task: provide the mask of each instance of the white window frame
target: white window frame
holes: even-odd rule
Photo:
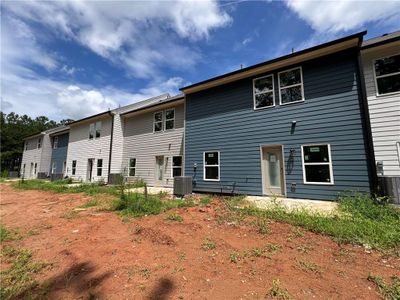
[[[89,126],[89,132],[88,139],[90,140],[94,140],[95,138],[95,123],[90,123]],[[89,136],[92,134],[92,137]],[[92,128],[93,126],[93,130]]]
[[[253,82],[253,106],[254,110],[260,110],[270,108],[272,108],[276,106],[275,97],[275,85],[273,73],[265,76],[254,78],[252,82]],[[272,90],[268,90],[267,92],[256,93],[255,90],[255,81],[261,79],[266,78],[268,77],[272,77]],[[267,93],[272,92],[273,94],[273,105],[264,107],[261,107],[257,108],[256,105],[256,95],[263,94]]]
[[[165,117],[163,118],[164,124],[164,129],[165,131],[174,130],[175,128],[175,108],[167,108],[169,109],[165,109],[164,113]],[[168,111],[171,110],[174,112],[174,118],[171,119],[167,119],[167,111]],[[173,122],[173,128],[169,129],[166,128],[166,123],[167,121],[171,121],[172,120]]]
[[[164,128],[164,111],[157,111],[153,113],[153,133],[158,133],[163,132]],[[156,123],[155,119],[155,115],[159,113],[163,114],[162,115],[161,121],[157,121]],[[155,131],[155,124],[157,123],[161,123],[161,130],[157,131]]]
[[[78,160],[72,160],[71,167],[71,175],[74,176],[76,175],[77,161]],[[75,163],[75,168],[74,165],[74,161]]]
[[[42,138],[40,136],[37,141],[37,149],[40,149],[42,145],[41,146],[42,142]]]
[[[102,125],[102,121],[98,121],[94,123],[94,139],[98,139],[101,138]],[[99,136],[97,138],[97,131],[99,132]],[[97,129],[97,127],[99,124],[99,129]]]
[[[330,144],[326,143],[319,143],[315,144],[307,144],[301,145],[302,168],[303,174],[303,184],[322,185],[334,185],[334,181],[333,172],[332,162],[331,149]],[[329,182],[307,182],[306,179],[306,175],[305,166],[308,165],[329,165],[329,173],[331,181]],[[325,144],[328,148],[329,162],[309,163],[304,161],[304,147],[321,146],[325,146]]]
[[[212,150],[210,151],[204,151],[203,154],[203,180],[206,181],[212,181],[219,182],[220,180],[220,164],[220,151]],[[218,164],[216,165],[206,165],[205,156],[206,153],[212,153],[214,152],[218,153]],[[218,179],[206,179],[206,167],[218,167]]]
[[[302,66],[297,66],[299,67],[296,67],[278,72],[278,83],[279,101],[279,105],[285,105],[303,102],[305,101],[304,92],[304,84],[303,77]],[[280,74],[285,73],[296,69],[300,69],[300,75],[301,83],[291,85],[287,86],[281,88],[280,83]],[[295,86],[301,86],[302,95],[302,99],[300,100],[295,101],[286,103],[282,103],[281,90],[293,87],[297,87]]]
[[[393,53],[395,54],[385,56],[383,57],[377,58],[372,61],[372,68],[374,76],[375,87],[376,91],[376,96],[388,96],[398,94],[400,93],[400,91],[388,93],[380,94],[379,91],[378,87],[378,83],[377,83],[379,78],[383,78],[386,77],[400,74],[400,72],[396,72],[394,73],[377,76],[376,74],[375,63],[378,60],[387,58],[393,56],[400,55],[400,53]]]
[[[55,174],[55,172],[57,168],[57,166],[56,161],[53,161],[52,164],[51,170],[51,174]]]
[[[58,136],[54,136],[56,137],[53,137],[53,149],[58,149]]]
[[[171,157],[171,178],[174,178],[173,173],[174,168],[176,168],[174,169],[180,168],[181,170],[181,175],[179,176],[183,176],[183,156],[181,155],[176,155]],[[174,167],[173,162],[173,159],[176,157],[181,157],[181,166],[176,166]]]
[[[136,171],[137,159],[135,158],[129,158],[128,165],[128,177],[136,177]],[[135,160],[135,162],[134,167],[131,167],[131,163],[130,165],[131,160]],[[135,175],[131,176],[130,173],[131,169],[133,169],[135,172],[134,171]]]
[[[397,151],[398,157],[399,167],[400,165],[400,141],[397,141],[396,144]]]
[[[97,159],[96,164],[96,176],[98,177],[102,177],[103,175],[103,163],[104,163],[103,159]],[[101,163],[101,167],[100,168],[98,164],[99,162],[100,160],[102,164]],[[98,171],[101,170],[101,175],[98,175]]]

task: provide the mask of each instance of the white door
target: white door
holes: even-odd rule
[[[156,181],[158,184],[162,184],[163,183],[164,167],[164,156],[156,156]]]
[[[282,158],[282,147],[265,147],[262,149],[263,155],[263,186],[264,184],[263,190],[265,194],[274,195],[284,195],[283,163]]]

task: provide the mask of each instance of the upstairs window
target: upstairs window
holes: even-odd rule
[[[102,123],[103,122],[99,121],[95,123],[95,138],[100,138],[101,135]]]
[[[89,139],[93,139],[94,138],[95,124],[93,123],[92,122],[89,126]]]
[[[171,109],[167,109],[165,112],[165,130],[167,130],[174,129],[175,111],[175,109],[173,108]]]
[[[98,159],[97,162],[97,176],[102,176],[103,161],[102,159]]]
[[[272,107],[275,105],[274,94],[274,86],[273,75],[263,77],[254,79],[253,82],[253,93],[254,105],[254,109],[266,108],[267,107]]]
[[[34,174],[38,173],[37,172],[37,163],[35,163],[34,166]]]
[[[210,152],[204,152],[204,160],[203,164],[204,168],[203,173],[204,178],[203,179],[207,181],[219,181],[220,177],[220,171],[219,152],[217,151],[214,151]]]
[[[383,95],[388,94],[395,93],[400,91],[400,54],[392,56],[375,60],[374,65],[375,76],[376,78],[377,95]]]
[[[58,147],[58,136],[57,136],[53,138],[53,149],[57,149]]]
[[[304,183],[319,184],[333,184],[333,177],[331,156],[329,144],[322,144],[318,145],[302,145],[303,169],[303,175]]]
[[[285,71],[278,73],[279,81],[279,86],[280,104],[282,105],[297,102],[304,101],[303,81],[302,78],[302,71],[301,67],[296,68]]]
[[[100,138],[101,135],[102,123],[101,121],[97,121],[99,122],[91,123],[89,126],[89,139]]]
[[[182,176],[182,156],[173,156],[172,161],[172,177],[178,176]]]
[[[154,113],[154,132],[159,132],[163,130],[163,112],[162,111]]]
[[[129,171],[129,176],[135,176],[136,174],[136,160],[135,158],[131,158],[129,161],[129,168],[128,173]]]
[[[76,174],[76,170],[77,162],[78,161],[74,160],[72,162],[72,175],[75,175]]]
[[[28,141],[26,141],[25,144],[25,150],[28,150]]]
[[[41,144],[42,140],[41,138],[38,138],[37,144],[37,148],[40,149],[41,148]]]

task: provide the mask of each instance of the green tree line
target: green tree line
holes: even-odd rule
[[[24,138],[61,125],[71,121],[69,119],[58,122],[51,120],[45,116],[39,116],[35,118],[32,118],[26,115],[18,115],[17,113],[11,112],[7,114],[0,111],[0,131],[1,143],[0,148],[1,168],[2,174],[6,173],[9,171],[18,171],[21,163],[24,143]]]

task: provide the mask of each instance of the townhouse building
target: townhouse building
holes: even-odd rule
[[[62,179],[66,176],[67,164],[67,158],[69,138],[69,127],[66,127],[65,130],[61,130],[50,134],[51,148],[52,148],[50,168],[50,176],[52,180],[58,180]]]

